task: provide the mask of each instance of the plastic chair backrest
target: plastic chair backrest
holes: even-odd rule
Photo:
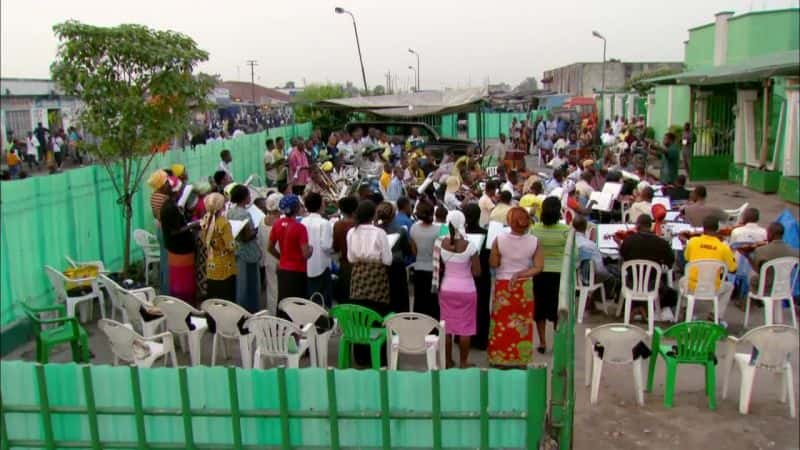
[[[134,342],[139,341],[144,341],[143,337],[130,328],[119,322],[109,319],[100,319],[98,326],[108,337],[112,352],[119,358],[126,361],[134,361],[137,357],[134,353]]]
[[[800,264],[800,259],[793,257],[781,257],[763,263],[760,269],[757,294],[767,297],[782,299],[787,299],[792,298],[798,275],[797,271]]]
[[[791,354],[797,351],[800,346],[798,329],[785,325],[765,325],[751,330],[738,340],[749,343],[758,350],[755,356],[755,362],[758,368],[774,369],[782,369]]]
[[[135,322],[144,323],[140,308],[149,304],[139,296],[124,289],[117,285],[111,288],[116,291],[116,297],[125,311],[128,319],[131,322]]]
[[[631,260],[623,263],[621,271],[623,289],[629,290],[634,297],[649,297],[657,294],[661,279],[661,267],[658,263],[647,260]],[[652,289],[650,286],[652,279],[654,279]]]
[[[24,302],[20,302],[20,304],[26,317],[30,320],[32,324],[32,328],[34,336],[38,337],[41,332],[41,319],[38,313],[29,307],[31,306]]]
[[[633,362],[633,348],[641,342],[648,342],[648,335],[646,331],[636,326],[625,324],[616,324],[612,323],[592,328],[588,335],[588,339],[594,344],[600,344],[603,348],[603,361],[615,364],[623,364]],[[592,351],[592,349],[587,349],[584,351]]]
[[[426,350],[426,336],[434,330],[438,330],[440,338],[444,339],[445,331],[441,324],[433,318],[424,314],[418,313],[399,313],[391,316],[384,321],[384,325],[388,332],[398,336],[398,344],[401,352],[420,353]]]
[[[375,324],[382,324],[383,318],[376,312],[368,308],[352,304],[342,304],[334,307],[331,311],[332,316],[337,320],[344,337],[352,342],[359,343],[370,343],[372,340],[372,329]]]
[[[141,248],[144,249],[157,245],[157,240],[155,236],[147,231],[142,229],[136,229],[133,233],[134,242]]]
[[[685,272],[689,274],[695,274],[697,281],[694,291],[689,293],[699,297],[714,297],[717,293],[717,283],[726,278],[728,273],[726,265],[722,262],[718,260],[708,259],[703,259],[686,263]]]
[[[595,284],[595,265],[593,260],[584,260],[579,263],[576,268],[577,273],[576,280],[576,287],[583,288],[591,286]],[[584,278],[587,281],[584,284]],[[582,276],[586,273],[586,277]]]
[[[286,355],[296,353],[296,343],[293,336],[300,336],[302,333],[300,328],[290,321],[276,317],[267,315],[256,315],[248,319],[244,325],[256,339],[256,347],[260,349],[262,354],[271,355]]]
[[[693,322],[686,322],[672,326],[663,333],[663,337],[675,340],[673,348],[674,353],[673,357],[679,361],[690,362],[705,362],[714,356],[717,342],[727,336],[727,331],[721,326],[711,322],[697,321]]]
[[[243,317],[247,319],[253,316],[246,310],[237,304],[229,301],[218,299],[208,299],[201,304],[201,310],[205,311],[214,320],[216,327],[216,332],[222,336],[228,338],[239,338],[241,334],[238,324]]]
[[[67,297],[67,293],[65,285],[68,280],[61,272],[57,270],[50,266],[46,265],[44,268],[47,276],[55,292],[56,296],[56,300],[63,300],[65,301]]]
[[[202,314],[202,312],[196,309],[184,301],[174,297],[163,295],[159,295],[154,299],[154,303],[164,315],[166,319],[166,324],[167,328],[170,332],[182,334],[191,331],[188,326],[186,320],[187,316],[194,314]]]
[[[597,229],[596,224],[592,222],[588,222],[587,225],[586,229],[585,234],[587,238],[588,239],[592,241],[596,241],[596,233]]]
[[[315,323],[321,317],[329,317],[328,311],[323,307],[309,300],[297,297],[288,297],[280,301],[278,308],[286,313],[294,324],[298,324],[302,326],[308,323]]]
[[[723,211],[728,215],[728,224],[732,226],[738,224],[743,213],[746,208],[750,205],[746,202],[737,208],[732,210],[727,210]]]

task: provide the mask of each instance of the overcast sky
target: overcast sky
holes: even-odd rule
[[[209,61],[201,66],[202,71],[219,74],[226,80],[251,80],[245,60],[257,59],[256,82],[271,87],[293,80],[301,87],[303,83],[352,81],[362,85],[350,16],[334,14],[334,6],[341,6],[356,14],[368,85],[385,84],[387,70],[398,75],[400,87],[407,87],[413,74],[407,67],[417,61],[408,51],[409,46],[420,52],[422,88],[479,86],[488,80],[514,85],[530,75],[540,79],[544,70],[579,61],[601,60],[603,43],[590,34],[594,28],[607,37],[608,57],[631,61],[682,61],[684,40],[688,38],[687,29],[713,21],[713,14],[726,9],[741,12],[798,6],[798,0],[554,0],[546,1],[472,0],[220,0],[133,0],[119,1],[97,0],[41,1],[1,0],[0,5],[0,72],[3,77],[47,78],[57,45],[51,25],[71,18],[88,23],[107,26],[123,23],[139,23],[158,29],[172,29],[187,34],[211,54]]]

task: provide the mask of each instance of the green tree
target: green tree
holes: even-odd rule
[[[323,100],[350,97],[343,86],[340,84],[312,84],[307,86],[304,90],[296,95],[293,100],[294,115],[297,122],[313,122],[315,127],[319,127],[325,137],[331,132],[339,129],[347,122],[349,115],[347,112],[331,109],[324,108],[319,108],[316,103]]]
[[[174,136],[182,135],[190,124],[190,112],[205,107],[205,96],[213,86],[212,77],[193,73],[198,63],[208,60],[208,53],[198,48],[194,40],[178,32],[154,30],[140,25],[128,24],[112,27],[101,27],[68,21],[52,27],[59,42],[56,58],[51,67],[52,76],[66,94],[78,97],[83,104],[78,120],[85,131],[98,138],[98,143],[82,147],[96,157],[107,172],[117,193],[125,223],[124,270],[128,271],[130,260],[132,202],[155,155],[166,148]]]
[[[383,85],[377,85],[373,88],[372,93],[372,95],[386,95],[386,90]]]
[[[287,81],[284,85],[283,89],[295,89],[295,82],[293,81]]]
[[[524,92],[536,90],[538,89],[538,85],[537,81],[535,77],[528,77],[514,88],[514,92]]]

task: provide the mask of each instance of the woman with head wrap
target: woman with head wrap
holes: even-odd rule
[[[540,340],[540,344],[536,350],[543,354],[546,350],[546,321],[550,321],[557,325],[557,311],[561,269],[569,227],[559,222],[561,218],[561,201],[555,197],[547,197],[542,204],[541,221],[533,227],[532,234],[536,236],[542,249],[544,261],[544,268],[534,279],[534,295],[536,302],[535,321]]]
[[[258,230],[256,224],[253,223],[250,212],[248,210],[250,202],[250,190],[244,185],[236,185],[231,191],[230,195],[231,205],[227,213],[228,220],[245,221],[244,226],[235,238],[237,242],[236,254],[237,268],[236,291],[236,303],[252,313],[259,311],[260,289],[259,269],[262,256],[257,239]]]
[[[446,350],[448,368],[455,365],[452,358],[452,336],[459,336],[459,367],[464,368],[469,365],[468,361],[470,341],[470,337],[476,335],[477,292],[473,277],[480,274],[479,250],[471,241],[467,240],[465,226],[466,220],[464,214],[459,211],[450,211],[447,216],[448,235],[442,240],[440,256],[444,274],[439,292],[440,317],[446,324],[447,335]]]
[[[477,327],[475,336],[472,337],[471,342],[472,347],[482,350],[486,350],[488,342],[489,328],[490,318],[489,314],[491,295],[491,275],[489,267],[489,263],[490,249],[486,248],[485,241],[479,250],[479,257],[481,268],[480,274],[474,277],[477,293]],[[483,235],[484,242],[488,231],[480,226],[481,214],[481,208],[475,203],[469,203],[463,209],[466,221],[465,231],[469,235]]]
[[[496,281],[491,313],[490,334],[487,352],[489,361],[493,366],[516,367],[526,366],[533,359],[533,328],[534,310],[533,277],[540,273],[544,265],[542,252],[537,238],[529,234],[530,220],[528,212],[520,207],[513,207],[508,211],[506,220],[512,231],[499,233],[493,242],[489,263],[495,270]]]
[[[207,246],[203,239],[202,232],[195,234],[195,245],[196,249],[195,258],[195,272],[197,288],[197,298],[202,299],[207,298],[207,276],[206,272],[207,264]],[[210,184],[206,181],[201,181],[193,186],[185,207],[185,214],[189,220],[196,221],[202,220],[205,216],[206,211],[205,207],[204,198],[211,190]]]
[[[376,225],[384,230],[387,235],[396,234],[400,236],[392,248],[392,262],[389,268],[390,312],[406,312],[410,310],[409,303],[408,277],[406,269],[405,258],[411,256],[411,245],[407,229],[394,220],[396,215],[395,207],[390,202],[381,202],[376,208]]]
[[[168,181],[168,174],[163,170],[157,170],[152,173],[147,182],[148,186],[153,190],[150,200],[151,209],[156,226],[156,234],[160,247],[159,274],[159,284],[161,293],[169,293],[169,277],[167,251],[164,242],[163,233],[161,228],[160,217],[161,209],[163,205],[170,197],[170,189]]]
[[[165,245],[168,253],[167,257],[169,272],[169,295],[176,297],[193,304],[196,298],[195,259],[195,240],[192,230],[200,223],[194,222],[188,223],[182,210],[177,206],[177,200],[183,185],[177,177],[169,177],[168,182],[171,192],[169,199],[162,206],[160,212],[160,218]]]
[[[206,270],[207,284],[206,288],[207,298],[214,298],[235,301],[236,295],[236,274],[235,241],[232,234],[230,222],[225,216],[225,199],[220,193],[212,193],[205,197],[204,202],[206,213],[201,222],[201,237],[207,253],[206,264]]]
[[[294,194],[287,194],[279,201],[279,208],[283,217],[274,222],[270,231],[269,246],[269,251],[278,261],[277,269],[278,291],[278,301],[288,297],[296,297],[305,298],[307,294],[307,261],[313,250],[309,245],[307,230],[296,218],[300,214],[301,205],[299,197]]]

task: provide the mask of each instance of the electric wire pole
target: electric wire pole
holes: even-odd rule
[[[246,64],[250,66],[251,70],[251,99],[255,110],[256,106],[255,88],[254,79],[254,67],[258,64],[257,60],[248,60],[247,59]]]

